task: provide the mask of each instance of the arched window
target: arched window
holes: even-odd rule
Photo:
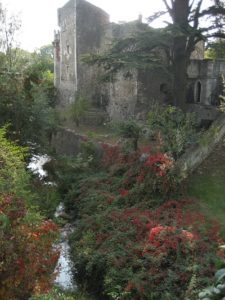
[[[197,81],[195,87],[195,102],[200,103],[201,101],[201,99],[202,85],[200,81]]]

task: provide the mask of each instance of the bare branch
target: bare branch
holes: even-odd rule
[[[192,0],[192,2],[189,7],[189,11],[191,11],[194,3],[195,1],[196,0]]]
[[[170,7],[167,1],[168,0],[163,0],[164,3],[171,17],[173,16],[172,9],[172,7]],[[171,4],[173,4],[173,1],[171,0]]]
[[[157,12],[147,18],[149,25],[151,23],[160,17],[166,14],[168,12],[164,11],[160,11],[158,12]]]
[[[219,32],[218,32],[211,34],[205,36],[208,38],[214,38],[225,39],[225,33]]]
[[[198,4],[195,11],[194,18],[194,29],[197,29],[199,25],[199,15],[203,0],[200,0],[198,3]]]

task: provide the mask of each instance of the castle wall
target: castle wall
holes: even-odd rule
[[[192,60],[190,65],[188,69],[188,73],[189,81],[193,87],[193,101],[198,102],[204,105],[217,105],[217,103],[220,91],[218,86],[221,75],[225,76],[225,61],[221,60],[214,61],[212,60]],[[198,99],[198,93],[197,89],[200,87],[201,91]]]
[[[58,9],[58,23],[60,30],[58,34],[59,38],[59,43],[58,48],[54,51],[59,53],[55,59],[55,63],[57,66],[56,72],[55,79],[57,83],[56,87],[58,88],[60,101],[60,106],[65,106],[73,101],[77,82],[76,65],[77,63],[75,47],[76,48],[75,42],[76,22],[76,9],[74,0],[69,0],[62,8]],[[55,38],[54,44],[56,44],[55,47],[56,48],[57,44],[57,39]]]
[[[60,32],[55,32],[54,40],[53,44],[54,48],[54,86],[57,88],[59,88],[60,84],[60,77],[61,72],[60,67],[61,69],[60,58]]]
[[[128,75],[123,72],[119,72],[115,77],[115,81],[109,84],[109,98],[110,100],[107,107],[107,111],[111,120],[118,121],[126,120],[135,115],[135,109],[137,101],[138,91],[137,71],[132,71],[129,78],[125,76]]]
[[[109,15],[102,10],[95,6],[83,0],[79,0],[77,3],[77,12],[76,10],[77,21],[76,19],[77,25],[76,35],[77,43],[77,54],[78,62],[77,66],[78,78],[78,89],[83,90],[91,100],[95,95],[95,94],[99,94],[98,87],[95,83],[94,87],[92,83],[97,81],[97,76],[99,72],[96,67],[92,67],[85,64],[81,62],[83,54],[98,53],[101,51],[104,42],[106,29],[109,23]]]
[[[136,117],[138,114],[138,118],[142,119],[145,111],[145,116],[147,110],[152,99],[148,97],[149,95],[150,89],[147,88],[146,82],[148,82],[147,78],[149,74],[146,72],[141,72],[135,69],[129,69],[125,70],[122,70],[112,77],[115,79],[109,83],[109,102],[107,107],[107,111],[110,119],[116,121],[127,120],[127,119]],[[142,23],[140,19],[132,22],[116,24],[114,23],[109,24],[107,31],[105,43],[105,49],[109,48],[112,43],[112,41],[130,37],[146,29],[147,25]]]
[[[101,47],[106,25],[109,23],[109,16],[105,12],[84,0],[71,0],[58,10],[58,24],[60,28],[60,32],[55,37],[54,45],[55,47],[55,84],[59,91],[60,105],[65,106],[69,103],[75,101],[75,95],[78,90],[82,90],[91,97],[96,93],[92,83],[96,81],[96,68],[84,65],[81,60],[84,54],[92,52],[98,52]]]
[[[58,10],[58,23],[61,31],[55,34],[54,48],[55,50],[55,85],[59,91],[60,105],[65,106],[69,103],[76,101],[76,95],[80,94],[89,101],[94,109],[98,109],[108,113],[110,120],[123,120],[134,116],[140,120],[144,120],[148,111],[157,103],[162,103],[173,104],[170,88],[171,84],[170,79],[159,70],[149,71],[143,71],[131,70],[121,71],[115,76],[115,80],[104,84],[98,81],[104,71],[96,66],[90,66],[82,63],[82,59],[83,55],[93,53],[100,53],[108,49],[115,38],[119,39],[131,36],[135,33],[143,30],[148,25],[141,23],[141,20],[120,24],[110,23],[108,14],[99,8],[84,0],[71,0]],[[225,61],[219,61],[203,60],[204,54],[204,42],[199,42],[197,49],[192,53],[192,57],[191,63],[188,69],[189,87],[187,98],[189,103],[203,106],[218,105],[218,95],[219,74],[225,75]],[[166,58],[162,54],[162,59]]]

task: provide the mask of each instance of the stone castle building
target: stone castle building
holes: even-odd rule
[[[88,53],[100,53],[107,49],[115,38],[127,37],[133,33],[138,31],[141,26],[148,26],[143,24],[140,18],[136,21],[120,24],[110,23],[109,16],[106,12],[84,0],[71,0],[58,10],[58,23],[60,30],[55,33],[54,46],[55,68],[55,85],[59,92],[59,97],[60,105],[65,106],[69,103],[75,101],[77,95],[81,93],[92,105],[93,113],[97,119],[102,117],[114,120],[120,120],[127,119],[134,116],[138,119],[144,119],[147,113],[156,101],[162,103],[165,99],[167,91],[167,78],[161,72],[141,71],[133,70],[128,75],[127,72],[119,72],[115,81],[100,84],[98,79],[102,75],[100,69],[95,66],[90,66],[82,63],[82,56]],[[202,119],[214,119],[217,112],[215,108],[218,103],[218,88],[221,75],[225,75],[225,61],[213,61],[204,59],[204,47],[201,43],[198,48],[192,55],[192,60],[188,70],[189,83],[188,98],[192,110],[198,111]]]

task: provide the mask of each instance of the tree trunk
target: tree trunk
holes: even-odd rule
[[[177,36],[174,37],[173,56],[173,66],[174,82],[173,86],[174,98],[174,104],[184,110],[186,109],[186,101],[187,79],[187,69],[190,56],[187,50],[188,38],[186,33],[189,26],[188,18],[189,14],[189,0],[174,0],[173,3],[172,12],[171,16],[174,24],[180,31]]]
[[[187,55],[186,50],[186,37],[176,37],[174,40],[174,57],[173,68],[174,80],[173,85],[174,101],[174,105],[179,107],[183,110],[187,109],[186,108],[186,101],[187,79],[187,70],[189,58]]]

